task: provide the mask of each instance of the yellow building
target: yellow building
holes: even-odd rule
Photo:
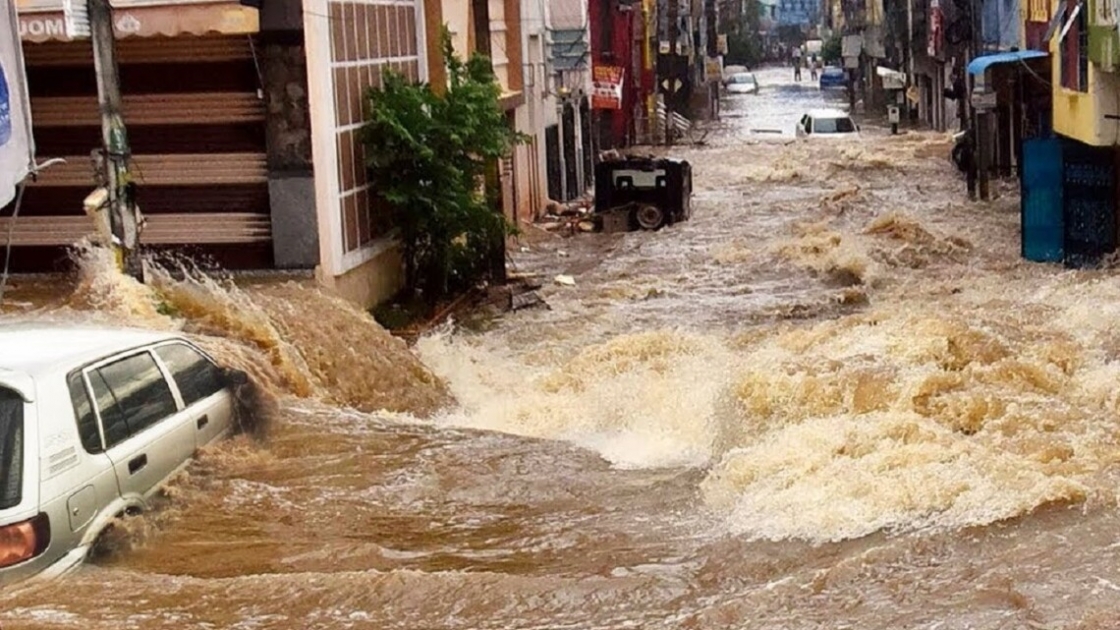
[[[1053,129],[1057,133],[1090,146],[1111,146],[1120,144],[1120,76],[1115,72],[1120,49],[1115,44],[1117,36],[1116,20],[1108,2],[1092,0],[1076,5],[1068,5],[1062,0],[1052,2],[1054,32],[1049,42],[1052,68]]]

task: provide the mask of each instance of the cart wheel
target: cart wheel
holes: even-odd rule
[[[647,230],[655,230],[659,228],[663,225],[665,219],[665,215],[661,208],[653,205],[643,205],[637,209],[636,214],[637,221],[640,227]]]

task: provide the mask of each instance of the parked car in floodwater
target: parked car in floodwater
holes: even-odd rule
[[[799,121],[795,133],[799,137],[820,137],[835,138],[858,137],[860,129],[845,111],[833,109],[821,109],[808,112]]]
[[[746,72],[734,74],[730,77],[726,84],[726,89],[729,94],[753,94],[759,92],[759,85],[755,76],[753,73]]]
[[[824,90],[843,89],[847,87],[847,77],[843,69],[838,67],[829,66],[824,68],[821,72],[819,78],[819,89]]]
[[[56,576],[78,566],[115,518],[144,510],[153,494],[190,461],[196,450],[228,435],[234,424],[234,386],[245,381],[243,373],[224,370],[190,342],[174,334],[118,329],[16,324],[0,326],[0,587],[37,575]]]

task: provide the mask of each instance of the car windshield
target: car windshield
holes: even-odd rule
[[[0,387],[0,509],[6,509],[18,505],[22,499],[23,439],[23,418],[24,404],[22,398],[10,389]]]
[[[755,83],[755,77],[751,74],[740,74],[736,75],[732,78],[732,82],[738,84],[751,84]]]
[[[844,75],[841,69],[835,68],[826,68],[823,72],[823,76],[836,77]]]
[[[819,134],[842,133],[851,133],[855,131],[855,126],[850,118],[845,117],[843,118],[818,118],[814,119],[813,128],[813,133]]]

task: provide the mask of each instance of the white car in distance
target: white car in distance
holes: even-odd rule
[[[821,109],[808,112],[800,119],[796,128],[796,134],[798,138],[814,137],[837,138],[855,138],[860,136],[860,128],[852,119],[849,114],[841,110],[833,109]]]
[[[756,78],[753,73],[746,72],[734,74],[729,77],[726,85],[726,89],[729,94],[756,94],[759,90],[759,86]]]

